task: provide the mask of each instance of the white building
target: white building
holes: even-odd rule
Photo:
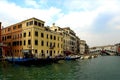
[[[80,54],[84,54],[85,52],[85,47],[86,41],[82,40],[80,40]]]

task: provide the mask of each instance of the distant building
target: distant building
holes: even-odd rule
[[[51,31],[49,28],[44,26],[44,24],[45,22],[36,18],[31,18],[26,20],[25,20],[21,22],[11,25],[3,29],[2,30],[2,42],[8,45],[9,47],[10,45],[10,52],[8,53],[12,53],[13,56],[16,57],[23,57],[23,54],[31,54],[35,56],[40,58],[42,57],[46,57],[51,56],[49,57],[54,57],[58,55],[63,55],[63,36],[61,34],[54,32],[56,31]],[[11,54],[9,54],[7,54],[9,55]]]
[[[86,41],[84,40],[80,40],[80,47],[79,45],[80,49],[80,54],[85,54],[86,45]]]
[[[116,49],[117,49],[116,45],[107,45],[103,46],[98,46],[90,48],[90,53],[97,53],[98,51],[98,53],[102,52],[106,52],[110,55],[116,55]]]
[[[118,44],[115,44],[116,48],[116,52],[117,52],[119,56],[120,54],[120,43],[116,43]]]

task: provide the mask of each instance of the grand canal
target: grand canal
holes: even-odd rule
[[[14,65],[7,63],[0,62],[0,80],[120,80],[120,57],[118,56],[99,56],[101,57],[90,59],[85,60],[67,61],[61,61],[58,63],[51,64],[38,66],[24,66]]]

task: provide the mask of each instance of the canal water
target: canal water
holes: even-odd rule
[[[0,62],[0,80],[120,80],[120,57],[118,56],[99,56],[101,57],[85,60],[67,61],[61,61],[58,63],[44,65],[38,66],[25,66],[13,65],[8,63]]]

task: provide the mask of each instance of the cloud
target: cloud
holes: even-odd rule
[[[34,8],[24,8],[19,6],[14,3],[5,1],[0,1],[0,11],[1,21],[2,21],[4,26],[9,26],[7,25],[13,24],[20,21],[25,20],[32,17],[35,17],[44,21],[48,24],[52,21],[54,16],[59,15],[59,14],[61,10],[54,7],[49,7],[48,9],[44,9],[36,8],[38,9]]]
[[[114,17],[111,21],[110,19],[110,22],[108,24],[109,27],[114,30],[120,30],[120,12],[118,12]]]
[[[40,0],[25,0],[25,6],[16,4],[15,2],[8,2],[8,0],[0,0],[0,21],[4,23],[2,24],[5,26],[16,23],[17,22],[28,19],[28,18],[35,17],[42,20],[46,22],[46,25],[51,25],[54,21],[58,26],[63,27],[69,27],[73,30],[74,30],[77,35],[82,39],[86,40],[89,45],[92,46],[99,45],[110,44],[115,42],[119,42],[120,38],[116,35],[120,34],[120,11],[119,6],[120,8],[120,1],[118,0],[59,0],[59,4],[58,1]]]
[[[96,16],[97,16],[96,12],[93,11],[89,12],[85,11],[87,12],[70,12],[69,14],[65,14],[60,17],[62,18],[59,18],[56,22],[57,24],[63,27],[71,27],[74,31],[75,29],[75,31],[79,29],[81,31],[82,30],[86,30],[91,28],[90,24],[91,25],[92,25],[94,20],[95,20]]]
[[[35,8],[39,8],[39,4],[34,0],[25,0],[26,5],[31,6]]]
[[[118,0],[86,0],[87,1],[81,0],[72,0],[68,2],[68,0],[65,1],[64,6],[69,10],[71,11],[66,14],[63,15],[55,22],[59,25],[64,27],[65,25],[66,27],[68,26],[72,28],[77,34],[82,39],[84,39],[89,42],[87,43],[91,46],[99,45],[111,44],[115,42],[119,42],[118,37],[117,39],[116,35],[120,34],[120,32],[118,32],[118,29],[120,29],[120,8],[119,10],[120,5],[120,1]]]

